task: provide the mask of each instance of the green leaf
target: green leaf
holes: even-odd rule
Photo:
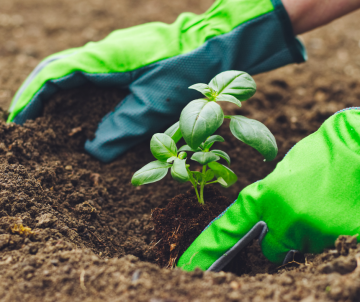
[[[173,157],[168,158],[166,162],[172,164],[177,157],[175,156],[171,156]]]
[[[214,172],[210,169],[206,171],[206,175],[205,176],[206,182],[211,181],[215,176]]]
[[[199,182],[201,182],[203,177],[203,174],[202,173],[197,171],[193,171],[192,173],[194,178]]]
[[[222,177],[218,177],[220,178],[217,178],[218,183],[225,187],[229,186],[228,185]]]
[[[189,87],[189,89],[193,89],[198,91],[200,92],[208,98],[211,99],[213,99],[215,93],[213,89],[206,84],[201,83],[199,84],[195,84]]]
[[[223,186],[227,188],[234,184],[237,180],[237,176],[236,175],[232,170],[227,167],[222,165],[222,164],[216,162],[212,162],[208,164],[209,168],[213,171],[218,180],[221,178],[225,181],[227,185],[224,185],[220,183]]]
[[[187,153],[185,152],[181,152],[178,154],[178,158],[181,159],[186,159],[187,155]]]
[[[215,101],[225,101],[233,103],[239,107],[243,106],[242,105],[240,101],[235,97],[231,95],[225,94],[221,94],[215,98]]]
[[[209,150],[215,142],[223,142],[225,141],[223,137],[219,135],[213,135],[211,136],[205,141],[204,146],[204,150]]]
[[[171,168],[171,174],[173,178],[174,179],[179,182],[182,183],[183,183],[189,180],[190,178],[186,168],[186,160],[176,158],[172,167]]]
[[[208,152],[197,152],[192,155],[191,160],[192,160],[196,161],[202,165],[206,165],[211,162],[216,161],[220,159],[220,157],[215,154]]]
[[[154,134],[150,142],[150,148],[151,152],[155,158],[161,161],[166,162],[167,159],[173,156],[177,156],[177,149],[175,141],[172,138],[165,134],[161,133],[158,133]]]
[[[266,161],[271,161],[276,157],[278,150],[275,138],[268,128],[265,125],[258,121],[244,117],[245,116],[232,116],[230,123],[230,129],[233,135],[240,140],[254,148],[258,151],[265,157]]]
[[[176,144],[182,137],[181,131],[180,129],[179,122],[176,122],[176,123],[166,130],[164,133],[165,134],[171,137],[175,142]]]
[[[213,149],[215,150],[211,150],[210,152],[215,154],[226,160],[226,161],[230,167],[231,159],[230,161],[230,156],[225,152],[221,150]]]
[[[219,74],[212,79],[209,84],[210,87],[217,92],[218,95],[229,95],[234,97],[240,101],[244,101],[248,99],[255,94],[256,90],[256,84],[250,75],[244,72],[240,71],[226,71]],[[218,100],[224,100],[223,98]],[[229,101],[229,99],[226,100]]]
[[[178,152],[181,151],[189,151],[194,152],[203,151],[199,148],[193,149],[188,145],[183,145],[185,146],[180,147],[178,151]]]
[[[172,167],[171,166],[171,164],[162,162],[157,160],[158,161],[155,161],[151,162],[136,172],[133,176],[131,180],[131,183],[135,186],[152,183],[160,180],[165,177],[168,171],[168,168]]]
[[[184,108],[181,114],[180,119],[180,128],[183,136],[186,142],[191,148],[196,149],[206,138],[214,133],[222,124],[224,119],[224,115],[222,109],[217,103],[212,101],[208,101],[204,99],[199,99],[191,102]]]

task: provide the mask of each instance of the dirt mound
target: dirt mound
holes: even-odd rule
[[[2,167],[5,175],[5,190],[2,194],[3,215],[15,216],[28,215],[29,217],[25,224],[30,227],[46,227],[57,238],[66,237],[79,246],[92,248],[98,254],[111,257],[120,256],[133,249],[138,251],[132,253],[143,258],[142,247],[147,239],[148,220],[143,217],[145,213],[139,213],[136,206],[126,201],[128,194],[120,188],[120,183],[129,182],[130,172],[121,174],[122,176],[115,178],[101,172],[101,164],[84,153],[83,147],[85,140],[93,135],[97,124],[105,114],[120,101],[127,92],[120,91],[84,88],[77,90],[73,90],[53,99],[45,109],[45,117],[26,122],[23,127],[11,124],[0,124],[1,152],[0,157],[9,164]],[[123,234],[124,226],[140,225],[144,228],[140,234]],[[120,242],[118,238],[124,239],[132,236],[138,241],[136,245]],[[111,216],[104,218],[102,208],[106,206]],[[123,203],[127,205],[124,207],[118,206]],[[110,165],[104,169],[114,168]],[[76,108],[75,111],[68,108]]]
[[[57,94],[45,107],[45,116],[27,122],[22,126],[0,123],[1,148],[0,183],[1,188],[0,211],[0,260],[1,280],[0,297],[5,301],[23,300],[34,301],[41,297],[41,301],[118,301],[160,301],[194,299],[221,301],[256,298],[275,300],[299,300],[306,297],[343,299],[355,299],[359,293],[354,281],[359,273],[357,267],[357,251],[351,239],[337,241],[337,249],[316,257],[308,255],[305,264],[294,261],[285,267],[275,267],[264,258],[256,242],[241,253],[240,260],[247,263],[241,278],[231,273],[185,272],[178,270],[165,270],[155,265],[154,240],[155,236],[150,218],[151,209],[166,205],[168,199],[179,193],[188,190],[190,186],[177,184],[168,176],[158,184],[133,188],[129,182],[133,173],[152,159],[147,142],[136,148],[111,164],[102,164],[84,152],[83,144],[86,139],[93,137],[95,127],[103,115],[120,102],[127,92],[87,87]],[[232,167],[239,176],[240,187],[264,177],[273,169],[274,163],[263,163],[261,156],[254,150],[240,143],[229,134],[226,126],[218,131],[226,139],[225,150],[233,159]],[[233,113],[239,113],[264,120],[264,114],[279,106],[291,108],[295,105],[288,102],[292,91],[286,81],[277,81],[260,87],[257,96],[240,110],[230,106],[223,109]],[[316,111],[307,123],[300,121],[292,132],[291,116],[283,109],[266,121],[279,142],[280,156],[286,153],[291,144],[318,127],[323,122]],[[239,186],[230,190],[222,190],[232,201],[239,190]],[[347,287],[346,291],[339,291],[339,285]],[[346,283],[339,274],[347,276]]]

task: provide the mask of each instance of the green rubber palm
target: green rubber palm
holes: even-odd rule
[[[219,271],[244,247],[254,238],[259,238],[263,254],[274,263],[288,262],[291,252],[297,251],[305,253],[319,253],[332,246],[339,235],[353,235],[360,234],[360,107],[343,110],[332,116],[321,126],[319,130],[298,143],[266,178],[247,187],[240,193],[238,199],[221,215],[208,226],[178,260],[178,266],[189,271],[199,267],[204,270]]]

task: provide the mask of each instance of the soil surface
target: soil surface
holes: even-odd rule
[[[340,238],[334,248],[319,255],[305,255],[305,259],[297,259],[285,266],[276,267],[264,258],[256,241],[238,256],[248,264],[239,276],[229,272],[216,273],[196,271],[189,273],[176,269],[171,270],[158,267],[154,247],[156,241],[150,217],[152,209],[165,206],[171,198],[188,190],[190,186],[176,184],[169,175],[155,185],[132,187],[130,181],[134,172],[153,159],[147,141],[110,164],[102,164],[83,151],[84,140],[92,137],[98,121],[121,101],[127,92],[114,89],[100,89],[92,86],[59,93],[44,107],[44,116],[20,126],[0,123],[0,301],[190,301],[360,301],[360,248],[352,238]],[[223,108],[227,113],[241,114],[264,122],[274,134],[279,145],[279,154],[274,162],[266,163],[256,151],[233,138],[226,123],[218,132],[227,140],[221,146],[232,158],[231,167],[239,177],[239,181],[228,190],[218,189],[232,202],[244,187],[268,175],[291,147],[301,139],[317,130],[323,121],[340,109],[359,105],[360,95],[360,29],[358,25],[360,13],[356,13],[303,36],[309,55],[309,61],[301,65],[294,65],[254,77],[258,86],[257,94],[239,109],[229,105]],[[31,70],[45,55],[105,37],[111,30],[156,20],[171,22],[183,11],[203,12],[213,1],[111,0],[72,1],[68,0],[2,0],[0,16],[0,102],[5,110],[13,94]]]

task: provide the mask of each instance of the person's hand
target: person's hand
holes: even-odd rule
[[[178,266],[189,271],[199,267],[204,270],[220,271],[234,256],[253,239],[259,238],[263,254],[271,261],[275,263],[287,262],[291,257],[291,252],[298,251],[304,253],[320,253],[325,248],[333,247],[338,235],[360,235],[360,229],[360,125],[360,107],[343,110],[329,118],[318,131],[302,140],[292,148],[272,173],[264,179],[245,188],[234,203],[205,229],[179,259]]]
[[[41,114],[43,105],[57,90],[73,88],[89,82],[99,86],[110,86],[129,89],[130,93],[117,107],[114,111],[104,117],[97,130],[95,139],[86,142],[85,149],[92,155],[105,162],[109,162],[143,140],[160,131],[177,120],[183,107],[199,95],[196,91],[187,88],[195,83],[206,83],[217,74],[226,70],[239,70],[254,74],[277,68],[286,64],[304,61],[304,51],[301,45],[293,35],[289,18],[280,1],[274,1],[275,5],[269,0],[218,0],[206,13],[199,15],[189,13],[181,14],[174,24],[151,23],[116,31],[100,42],[89,43],[83,47],[67,50],[51,56],[40,63],[18,91],[13,100],[8,121],[22,124],[28,119],[33,119]]]

